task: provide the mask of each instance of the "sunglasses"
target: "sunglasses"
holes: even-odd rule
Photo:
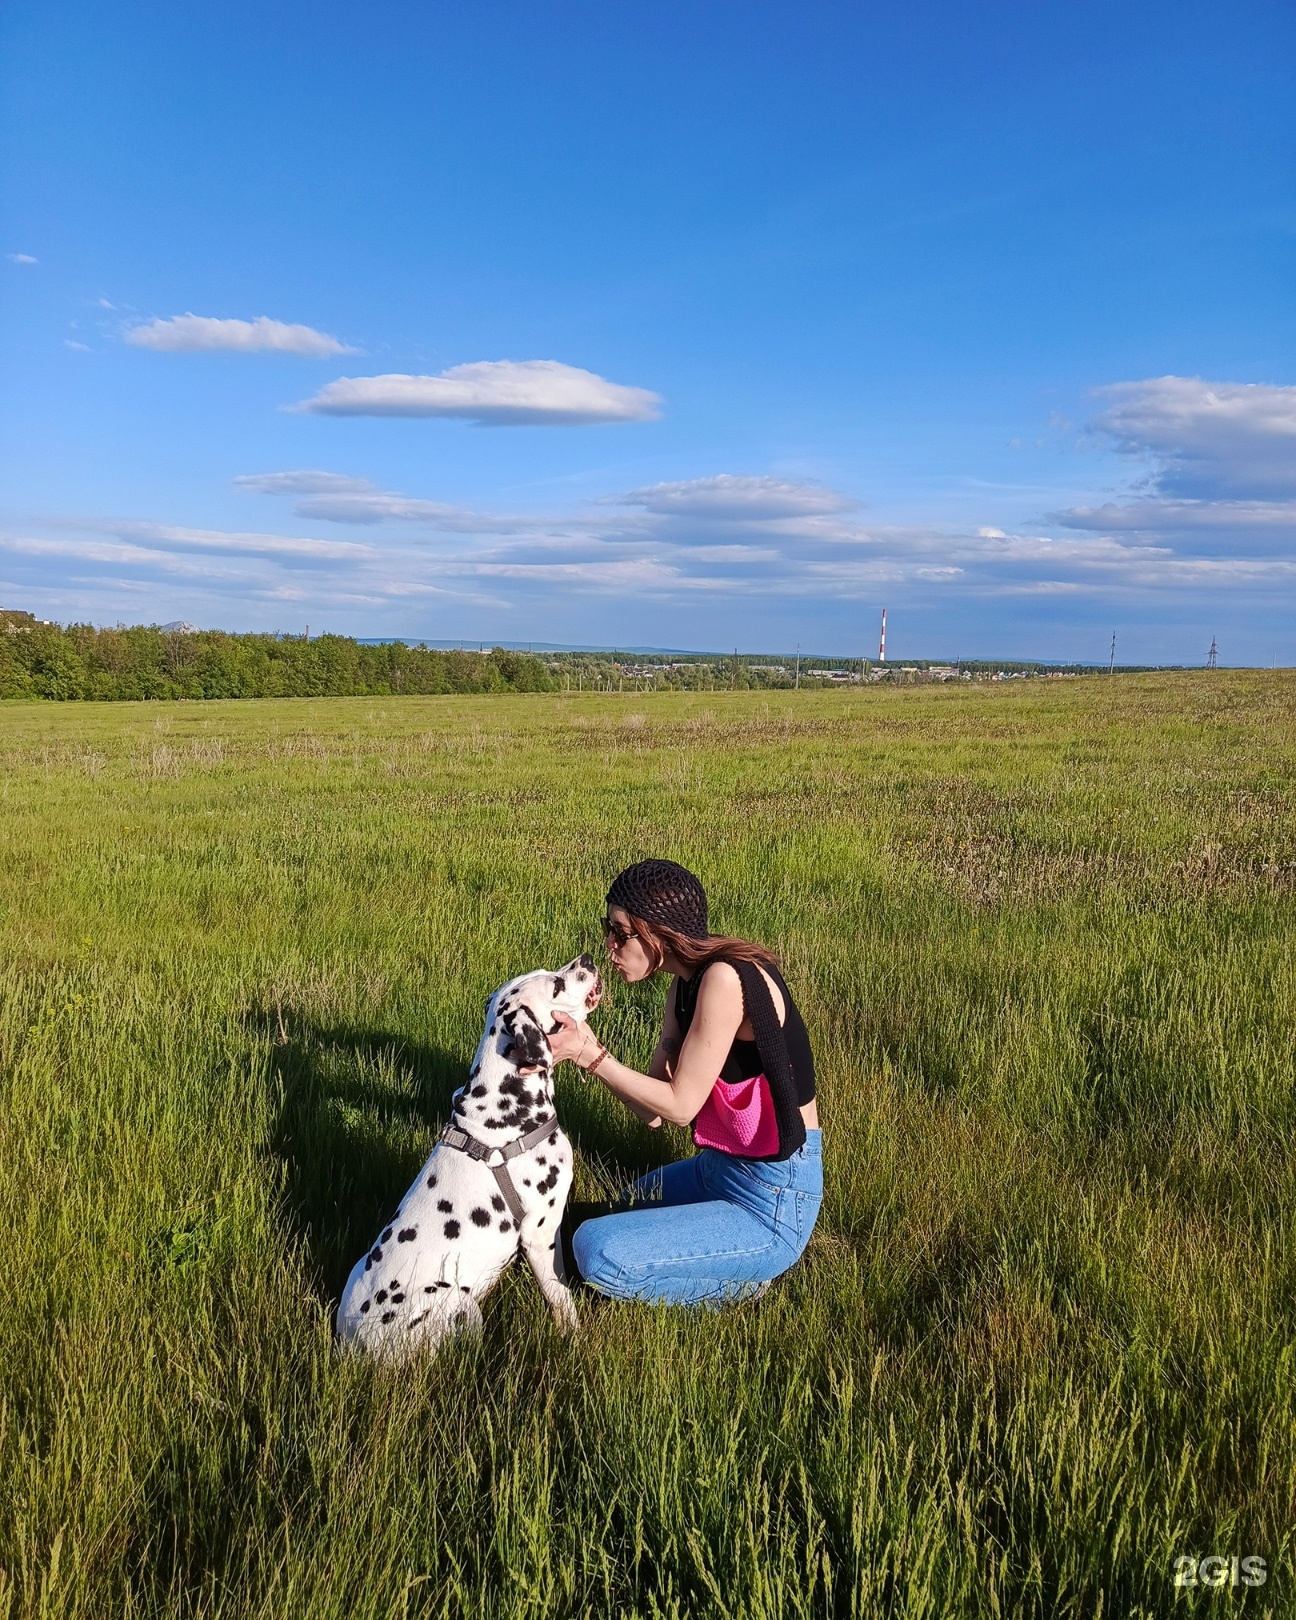
[[[610,917],[606,916],[602,919],[602,928],[604,939],[611,939],[617,949],[624,948],[629,941],[638,937],[633,931],[627,930],[614,923]]]

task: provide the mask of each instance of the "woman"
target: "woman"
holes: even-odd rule
[[[575,1229],[567,1256],[585,1282],[605,1295],[660,1303],[689,1304],[753,1295],[797,1261],[808,1241],[822,1202],[821,1143],[809,1036],[771,953],[751,943],[709,934],[707,898],[698,878],[674,862],[650,859],[622,871],[608,891],[605,937],[614,967],[629,984],[663,972],[673,975],[660,1038],[646,1075],[619,1062],[586,1027],[568,1022],[550,1038],[554,1060],[571,1059],[596,1077],[649,1126],[692,1124],[701,1152],[642,1177],[631,1189],[621,1211],[585,1221]]]

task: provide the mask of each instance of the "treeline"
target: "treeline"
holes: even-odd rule
[[[559,685],[538,657],[496,649],[489,653],[430,650],[397,642],[372,645],[329,634],[310,640],[272,635],[166,631],[155,627],[99,629],[86,625],[60,626],[37,621],[24,614],[0,614],[0,698],[40,698],[58,700],[195,699],[554,691]]]
[[[793,668],[737,657],[680,654],[667,663],[636,659],[633,655],[588,652],[548,654],[545,662],[559,690],[574,692],[699,691],[789,689],[794,685]]]

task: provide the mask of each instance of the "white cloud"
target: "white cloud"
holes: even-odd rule
[[[497,532],[510,526],[507,518],[494,518],[435,502],[379,492],[367,493],[318,495],[300,501],[294,510],[302,517],[346,524],[375,524],[388,521],[415,522],[458,532]]]
[[[663,483],[632,491],[621,499],[657,514],[731,522],[763,521],[841,513],[852,509],[857,504],[847,497],[823,486],[768,477],[723,474],[684,482]]]
[[[1211,534],[1232,534],[1244,532],[1296,540],[1296,501],[1182,501],[1145,499],[1126,504],[1109,502],[1097,507],[1073,507],[1055,515],[1055,519],[1070,528],[1104,532],[1146,533],[1155,535],[1200,532]]]
[[[12,263],[17,265],[32,266],[38,264],[38,259],[34,256],[24,253],[16,252],[6,253],[6,258]]]
[[[645,389],[614,384],[595,374],[554,361],[492,361],[459,365],[435,376],[398,374],[338,379],[292,409],[309,414],[466,418],[480,425],[580,425],[654,420],[659,414],[660,397]]]
[[[169,318],[160,318],[129,328],[124,335],[125,341],[135,346],[163,352],[273,352],[315,357],[324,357],[357,352],[332,336],[305,325],[286,324],[263,316],[251,321],[202,317],[190,313]]]
[[[249,493],[280,495],[352,494],[374,491],[375,487],[370,480],[317,470],[291,470],[261,474],[236,476],[232,481],[235,487]]]
[[[1120,454],[1143,459],[1149,472],[1128,498],[1072,507],[1051,516],[1066,528],[1104,537],[1129,536],[1131,553],[1159,551],[1166,560],[1130,565],[1126,578],[1138,584],[1233,583],[1286,578],[1289,560],[1296,556],[1296,387],[1215,382],[1171,376],[1113,385],[1098,391],[1112,403],[1090,426],[1111,438]],[[1270,553],[1260,557],[1240,555],[1244,548]]]
[[[572,561],[532,562],[518,560],[496,561],[488,560],[451,565],[450,571],[477,577],[524,580],[562,586],[564,590],[585,589],[597,592],[649,592],[657,594],[678,590],[684,582],[678,569],[659,559],[643,558],[608,561]]]
[[[880,588],[952,589],[984,594],[1041,589],[1064,570],[1075,588],[1117,591],[1131,581],[1191,584],[1193,575],[1167,567],[1177,559],[1171,547],[1101,535],[1057,539],[1040,534],[1012,535],[988,525],[972,532],[911,526],[863,528],[841,518],[856,503],[840,492],[815,484],[729,474],[638,489],[555,515],[489,513],[379,489],[364,478],[314,470],[245,475],[234,482],[245,491],[293,498],[298,516],[337,522],[394,525],[398,537],[368,554],[366,574],[395,572],[411,584],[425,577],[549,583],[555,591],[717,595],[868,599]]]
[[[299,517],[339,523],[369,525],[390,521],[413,522],[457,532],[506,532],[513,526],[507,518],[483,515],[445,504],[379,490],[370,480],[321,471],[303,470],[234,477],[233,486],[249,493],[304,496],[293,508]]]
[[[77,340],[65,338],[63,341],[65,346],[74,351],[89,352],[89,345]]]
[[[112,526],[111,532],[143,548],[166,551],[176,549],[208,550],[233,554],[247,553],[293,559],[309,558],[351,562],[372,549],[353,541],[324,540],[251,532],[233,532],[144,523],[123,523]]]
[[[1093,429],[1111,437],[1120,453],[1148,458],[1153,464],[1152,483],[1160,495],[1212,499],[1268,500],[1296,496],[1296,387],[1204,381],[1200,378],[1167,377],[1114,384],[1097,391],[1112,402],[1090,425]]]
[[[372,526],[365,542],[132,522],[83,524],[76,534],[0,539],[0,549],[42,589],[81,590],[85,601],[126,599],[150,580],[184,584],[189,595],[160,617],[183,616],[218,623],[218,604],[315,603],[307,617],[336,606],[344,628],[360,608],[393,613],[425,596],[481,604],[539,623],[579,599],[670,604],[742,602],[774,615],[787,604],[935,603],[981,599],[1062,597],[1151,606],[1279,596],[1296,585],[1289,503],[1140,500],[1078,509],[1063,518],[1076,533],[1013,533],[992,525],[859,525],[849,496],[821,485],[779,478],[730,474],[648,486],[546,512],[493,513],[379,488],[366,478],[316,468],[245,474],[233,482],[243,492],[286,500],[301,519]],[[1224,545],[1211,527],[1225,507],[1237,520],[1230,535],[1264,543]]]

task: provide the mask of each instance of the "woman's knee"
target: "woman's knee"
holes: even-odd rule
[[[609,1251],[614,1234],[611,1230],[615,1217],[607,1216],[583,1222],[572,1235],[571,1244],[572,1253],[581,1278],[592,1286],[599,1287],[615,1281],[622,1271]]]

